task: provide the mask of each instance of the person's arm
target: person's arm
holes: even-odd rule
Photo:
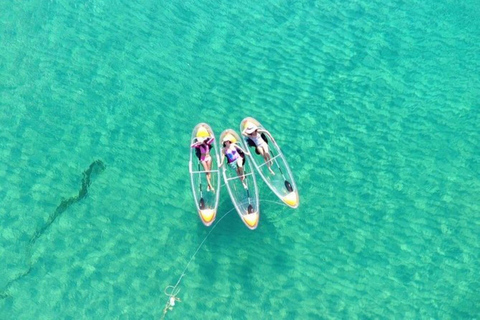
[[[222,153],[221,151],[222,154],[221,161],[219,165],[219,169],[223,164],[225,156],[225,149],[222,149]]]
[[[258,129],[259,134],[260,133],[264,133],[268,135],[270,137],[272,136],[270,134],[267,130],[263,129]]]
[[[209,140],[207,142],[208,145],[211,145],[215,139],[216,138],[213,137],[209,138]]]
[[[197,148],[200,144],[198,141],[196,142],[192,144],[191,143],[191,148]]]
[[[246,132],[247,128],[246,128],[240,133],[243,135],[248,137],[249,136]]]

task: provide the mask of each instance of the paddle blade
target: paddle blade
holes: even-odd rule
[[[293,188],[289,181],[285,180],[285,185],[286,189],[290,192],[293,192]]]
[[[202,211],[205,207],[204,199],[202,197],[199,202],[199,206]]]

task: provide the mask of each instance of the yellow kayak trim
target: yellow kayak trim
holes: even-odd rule
[[[231,142],[232,143],[236,143],[237,141],[237,140],[232,134],[228,133],[223,137],[222,142],[227,140]]]
[[[243,215],[243,218],[247,225],[253,228],[254,227],[258,224],[259,217],[258,213],[251,213],[249,214]]]
[[[197,132],[196,135],[196,137],[200,137],[205,138],[210,136],[210,135],[206,128],[204,127],[200,127]]]
[[[297,205],[298,201],[298,197],[296,192],[290,192],[290,193],[285,196],[284,196],[282,200],[287,204],[293,207]]]
[[[200,212],[199,212],[202,219],[205,223],[209,223],[215,216],[215,210],[211,209],[203,209],[205,210],[200,210]]]
[[[242,129],[248,128],[249,127],[258,126],[258,125],[250,121],[246,121],[243,123],[243,127]]]

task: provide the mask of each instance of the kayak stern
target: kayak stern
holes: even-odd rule
[[[258,212],[252,212],[254,213],[244,214],[242,217],[246,225],[252,230],[256,229],[256,228],[258,225],[259,220],[259,216]]]
[[[284,196],[282,199],[287,205],[293,208],[294,208],[298,207],[299,203],[298,195],[297,192],[293,191]]]
[[[199,210],[199,214],[202,221],[206,226],[208,226],[212,224],[215,218],[216,212],[214,209],[202,209],[204,210]]]

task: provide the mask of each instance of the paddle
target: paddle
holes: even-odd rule
[[[273,150],[270,150],[270,154],[276,164],[276,165],[280,172],[284,180],[284,184],[286,188],[289,192],[293,192],[293,188],[291,184],[286,178],[283,172],[274,155],[272,151]],[[278,146],[277,147],[278,149]]]
[[[254,209],[251,203],[251,199],[249,190],[247,182],[247,178],[245,177],[246,188],[245,188],[248,200],[249,205],[248,205],[247,209],[247,213],[250,214],[254,212]],[[245,159],[245,155],[243,154],[244,159]]]
[[[293,188],[289,181],[285,180],[285,183],[284,181],[286,189],[290,192],[293,192]]]
[[[249,190],[247,185],[246,191],[248,199],[249,204],[247,209],[247,213],[250,214],[254,212],[254,209],[251,203]]]

